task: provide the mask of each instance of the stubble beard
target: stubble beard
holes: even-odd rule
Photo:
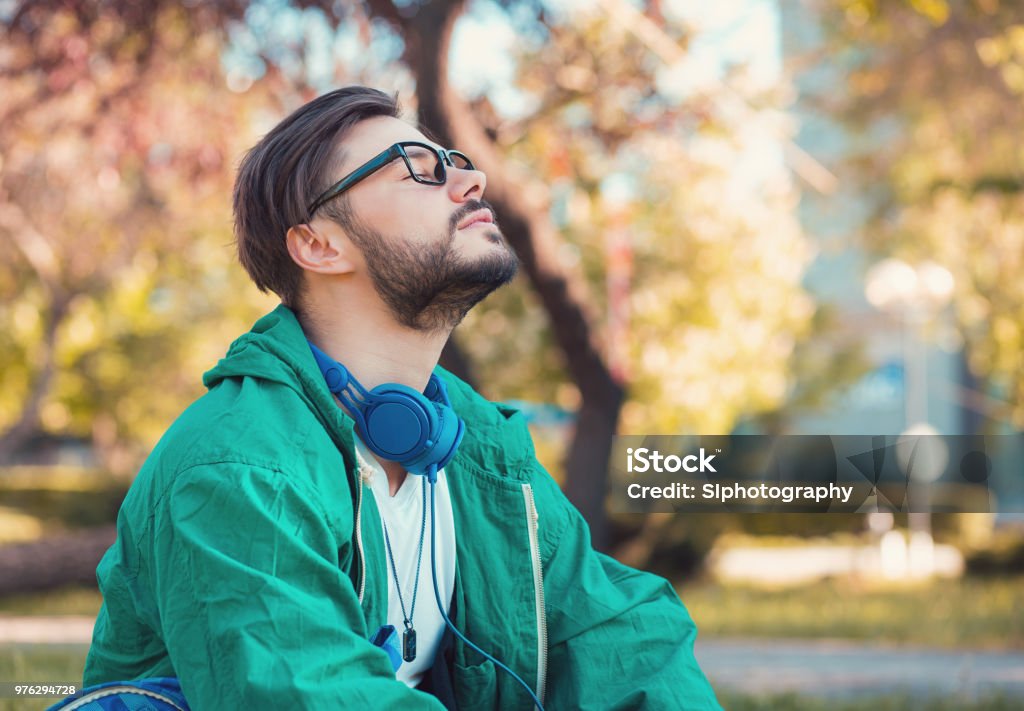
[[[399,238],[391,239],[355,220],[346,229],[354,243],[362,250],[374,288],[399,323],[408,328],[423,332],[451,332],[474,306],[495,290],[510,281],[517,273],[519,260],[494,224],[483,237],[501,247],[474,259],[467,259],[454,252],[458,221],[471,211],[488,205],[480,200],[452,215],[447,236],[424,244],[414,244]]]

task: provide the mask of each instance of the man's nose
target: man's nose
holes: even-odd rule
[[[475,169],[463,169],[448,167],[448,183],[450,198],[456,202],[464,202],[471,199],[482,199],[486,186],[486,176],[482,171]]]

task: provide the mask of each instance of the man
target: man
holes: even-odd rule
[[[210,390],[174,423],[141,469],[118,517],[118,538],[97,569],[104,597],[85,671],[85,684],[173,676],[193,709],[460,708],[530,708],[534,694],[549,709],[717,709],[719,704],[692,655],[695,626],[667,581],[623,566],[591,549],[586,523],[536,460],[527,428],[516,410],[487,401],[436,364],[449,334],[473,305],[514,276],[518,264],[483,197],[487,180],[465,155],[440,148],[399,117],[395,100],[376,90],[353,86],[324,95],[297,110],[260,141],[241,163],[234,199],[239,258],[258,287],[279,294],[283,304],[259,321],[203,379]],[[430,396],[451,428],[451,449],[423,471],[382,456],[370,440],[362,398],[376,388]],[[439,605],[467,638],[515,672],[531,690],[447,630]],[[342,368],[365,389],[346,396],[337,383]]]

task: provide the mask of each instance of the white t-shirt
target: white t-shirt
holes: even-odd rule
[[[383,521],[387,528],[406,613],[412,611],[413,592],[416,582],[417,555],[424,512],[423,488],[426,488],[426,517],[423,538],[423,547],[415,609],[411,617],[416,634],[417,657],[411,662],[403,662],[395,676],[411,687],[416,687],[432,665],[446,625],[437,608],[432,581],[430,546],[430,489],[425,477],[408,473],[397,493],[391,497],[386,473],[364,444],[356,437],[356,453],[364,480],[368,480]],[[438,587],[447,614],[450,610],[454,585],[456,546],[453,513],[444,469],[438,472],[435,488],[436,527],[435,532]],[[387,621],[398,631],[399,641],[405,629],[402,608],[396,588],[390,557],[387,563],[388,608]],[[382,539],[381,543],[387,557],[387,544]]]

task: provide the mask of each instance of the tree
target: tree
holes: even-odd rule
[[[141,13],[132,3],[110,2],[99,8],[51,3],[19,5],[3,24],[12,48],[0,78],[13,101],[2,128],[4,232],[19,240],[18,256],[3,266],[0,288],[16,300],[0,316],[11,328],[5,352],[5,412],[0,418],[8,445],[33,428],[89,432],[98,440],[148,443],[197,387],[197,374],[226,347],[217,334],[237,334],[261,308],[249,298],[232,298],[246,283],[229,249],[227,202],[234,158],[285,111],[329,86],[358,81],[392,87],[416,84],[416,110],[441,141],[464,149],[488,172],[488,193],[530,281],[496,295],[468,318],[459,340],[494,392],[560,402],[577,413],[563,478],[568,495],[589,519],[599,548],[609,541],[604,508],[609,449],[627,384],[632,389],[623,424],[626,431],[726,431],[739,415],[776,406],[786,393],[788,357],[812,310],[798,283],[809,252],[793,218],[795,193],[783,166],[751,189],[734,193],[734,165],[750,147],[749,126],[777,136],[771,90],[742,92],[715,85],[687,97],[665,89],[664,78],[685,55],[691,32],[663,18],[654,2],[640,14],[611,1],[571,19],[554,15],[544,4],[509,5],[509,19],[543,40],[519,48],[517,85],[534,100],[534,110],[512,121],[499,115],[486,97],[461,97],[451,86],[447,62],[453,28],[466,8],[465,2],[258,3],[209,3],[192,10],[161,2]],[[336,38],[355,29],[366,51],[363,64],[338,61]],[[76,178],[75,165],[95,166],[91,182]],[[738,97],[745,107],[741,118],[721,107]],[[328,61],[313,57],[325,35]],[[611,299],[605,284],[610,277],[618,284]]]
[[[181,406],[182,394],[199,390],[199,374],[226,346],[219,335],[250,321],[256,305],[241,305],[235,296],[242,282],[231,262],[228,196],[239,139],[237,127],[268,101],[266,92],[235,93],[224,82],[220,61],[226,23],[242,16],[243,3],[221,3],[188,12],[175,3],[31,3],[18,4],[3,20],[5,50],[0,68],[0,92],[6,97],[0,113],[0,232],[8,249],[0,268],[0,357],[1,369],[0,453],[8,455],[39,429],[91,436],[109,466],[131,469],[138,452],[122,445],[150,442]]]
[[[524,270],[550,319],[567,368],[580,394],[575,431],[565,462],[565,485],[567,494],[590,522],[593,540],[598,547],[607,546],[607,536],[604,494],[612,436],[615,432],[623,396],[622,386],[610,374],[596,337],[582,279],[559,263],[556,250],[561,240],[549,216],[550,203],[544,190],[524,190],[474,112],[454,91],[448,79],[448,58],[454,26],[466,7],[463,0],[422,3],[413,13],[404,14],[388,0],[368,2],[370,12],[394,25],[405,41],[404,61],[413,71],[416,81],[417,102],[420,119],[447,145],[457,145],[473,156],[488,174],[488,199],[501,217],[503,230],[520,257]]]
[[[367,3],[374,16],[387,20],[406,41],[404,60],[415,72],[420,118],[442,138],[471,153],[488,174],[488,194],[525,266],[539,305],[529,295],[513,290],[495,296],[467,318],[465,331],[482,330],[488,337],[463,341],[479,370],[519,396],[562,401],[578,414],[565,463],[565,491],[587,518],[599,547],[609,542],[604,510],[610,438],[616,431],[623,386],[632,387],[625,426],[631,431],[727,431],[738,416],[779,405],[787,389],[786,368],[796,340],[804,331],[812,309],[798,282],[809,253],[793,216],[793,192],[784,171],[740,209],[720,203],[734,163],[745,148],[737,126],[722,118],[718,100],[736,97],[724,86],[684,101],[659,88],[665,43],[684,56],[687,34],[664,20],[653,3],[642,16],[612,4],[569,18],[556,18],[541,5],[517,6],[517,32],[524,38],[542,36],[518,54],[518,87],[530,96],[535,109],[516,121],[502,119],[484,96],[467,103],[446,82],[451,31],[465,4],[434,1],[406,9],[380,0]],[[614,374],[608,360],[609,342],[626,334],[601,330],[599,318],[623,306],[604,299],[606,278],[624,271],[643,287],[624,297],[632,321],[627,344],[615,344],[626,367]],[[767,127],[772,113],[751,107],[774,99],[763,95],[752,101],[743,120]],[[608,175],[632,186],[632,197],[607,199]],[[701,144],[718,144],[718,160],[696,158]],[[573,387],[554,388],[563,371]],[[620,20],[625,11],[631,31],[623,32]]]
[[[837,112],[859,136],[863,150],[850,160],[869,194],[876,200],[876,215],[866,234],[869,249],[910,259],[936,259],[949,269],[955,277],[954,309],[970,367],[981,388],[1008,402],[1008,411],[990,410],[990,415],[1024,426],[1024,374],[1020,367],[1020,354],[1024,348],[1024,287],[1018,277],[1024,253],[1024,181],[1020,167],[1024,154],[1018,131],[1024,115],[1024,32],[1018,4],[996,0],[919,0],[887,3],[864,0],[848,0],[840,4],[822,3],[820,11],[835,51],[849,66],[847,92],[818,98],[824,110]]]

